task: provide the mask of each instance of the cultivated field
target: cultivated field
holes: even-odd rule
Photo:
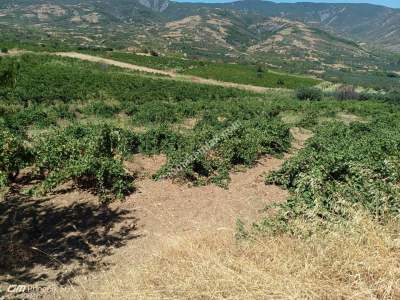
[[[398,92],[360,90],[347,86],[334,86],[321,90],[321,82],[313,78],[284,74],[242,65],[204,64],[198,61],[168,60],[147,60],[143,63],[122,57],[101,58],[79,54],[19,53],[0,57],[0,283],[0,295],[11,299],[37,296],[46,299],[394,299],[400,298],[399,232],[400,190],[400,117]],[[15,293],[5,292],[9,284],[27,284],[43,288]]]

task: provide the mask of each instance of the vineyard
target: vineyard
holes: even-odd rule
[[[400,75],[392,71],[398,65],[395,61],[387,65],[391,68],[385,71],[381,70],[376,70],[367,72],[361,71],[353,71],[337,69],[329,69],[319,73],[315,73],[311,76],[301,75],[306,73],[311,69],[317,69],[321,68],[318,62],[297,62],[284,61],[285,67],[281,68],[277,68],[282,62],[282,57],[269,57],[269,59],[274,59],[271,64],[260,63],[239,60],[239,62],[230,60],[225,61],[225,63],[205,60],[201,59],[196,60],[183,58],[178,56],[161,56],[156,53],[152,55],[148,53],[137,54],[118,51],[82,51],[89,54],[117,60],[118,61],[130,63],[141,66],[164,70],[171,70],[178,73],[197,76],[205,78],[237,83],[254,85],[266,87],[296,89],[301,87],[318,85],[324,80],[331,82],[359,86],[370,89],[391,91],[398,89],[400,82]],[[353,57],[349,64],[358,64],[357,59]]]
[[[318,126],[315,130],[315,136],[309,140],[307,147],[284,164],[281,170],[269,174],[266,179],[267,184],[277,184],[292,191],[292,196],[281,208],[281,214],[272,220],[266,220],[261,226],[271,226],[275,230],[294,230],[290,225],[298,218],[310,221],[318,221],[322,224],[328,220],[332,221],[351,219],[357,211],[365,211],[378,221],[385,222],[392,217],[398,216],[400,209],[400,192],[398,184],[400,180],[399,166],[400,160],[399,146],[400,142],[398,113],[388,113],[372,117],[368,123],[358,122],[347,124],[335,122]]]
[[[2,186],[7,187],[22,169],[32,165],[45,180],[36,190],[43,193],[61,183],[72,179],[78,182],[82,179],[94,181],[95,189],[102,196],[106,191],[119,198],[130,190],[131,178],[124,172],[122,161],[134,153],[155,154],[164,153],[168,158],[168,163],[160,170],[161,174],[198,150],[211,139],[231,127],[235,122],[239,124],[232,137],[223,140],[209,153],[203,153],[177,174],[182,177],[197,184],[214,183],[226,187],[229,181],[229,171],[237,165],[251,166],[261,155],[281,155],[289,149],[291,139],[289,127],[319,128],[319,124],[337,121],[336,115],[344,111],[368,119],[368,123],[355,127],[356,132],[347,133],[348,126],[338,124],[326,126],[326,130],[316,130],[318,138],[333,141],[328,135],[337,136],[344,135],[340,140],[343,145],[352,143],[345,139],[361,134],[364,143],[355,145],[351,152],[337,153],[338,158],[372,149],[363,149],[372,142],[368,137],[379,137],[375,151],[377,156],[389,149],[383,137],[388,136],[394,152],[390,156],[396,166],[396,117],[390,104],[370,101],[359,102],[328,100],[313,102],[292,101],[292,92],[280,92],[265,96],[231,89],[184,83],[125,72],[117,68],[81,62],[72,59],[30,54],[17,58],[2,58],[4,85],[1,94],[1,118],[3,151],[1,177]],[[313,170],[302,170],[293,162],[283,168],[288,174],[283,173],[271,181],[295,189],[298,180]],[[341,178],[351,175],[352,161],[339,168],[335,154],[342,148],[335,139],[333,145],[321,146],[333,156],[331,164],[340,169],[331,171]],[[326,153],[313,154],[307,147],[296,160],[305,161],[301,155],[312,157],[317,156],[314,168],[319,168]],[[188,119],[196,120],[191,128],[178,127]],[[334,184],[327,173],[317,180],[327,188],[322,178]],[[314,192],[302,191],[300,195],[306,194],[313,199]],[[379,124],[380,133],[370,128],[374,124]],[[363,155],[367,162],[374,157]],[[371,172],[376,172],[376,165]]]
[[[168,70],[172,70],[178,73],[222,81],[253,85],[274,88],[284,88],[293,89],[306,86],[313,86],[318,84],[321,80],[301,75],[292,75],[275,71],[262,64],[257,64],[241,63],[243,64],[214,62],[203,60],[191,60],[177,57],[173,57],[144,55],[114,51],[108,52],[92,52],[89,54],[98,55],[107,58],[111,58],[120,61],[158,69]]]
[[[44,54],[24,54],[17,57],[0,57],[0,194],[4,202],[23,196],[29,199],[42,199],[69,182],[75,190],[93,194],[104,206],[138,193],[138,174],[126,167],[129,162],[134,162],[138,154],[148,157],[161,155],[167,159],[151,178],[155,182],[170,179],[176,184],[188,186],[216,186],[229,190],[232,174],[253,168],[264,157],[286,158],[281,168],[264,175],[265,185],[274,185],[290,192],[288,200],[265,208],[268,212],[249,229],[239,222],[236,235],[239,240],[250,240],[255,236],[268,235],[300,238],[317,234],[334,224],[349,226],[356,212],[362,212],[381,227],[393,222],[400,212],[400,117],[398,94],[393,92],[390,99],[371,95],[354,99],[344,99],[311,87],[319,83],[315,79],[281,74],[255,67],[185,61],[177,58],[175,62],[167,62],[160,58],[111,56],[122,61],[138,63],[139,59],[147,66],[169,69],[179,69],[183,73],[221,80],[271,87],[286,87],[266,94],[259,94],[236,89],[184,82],[165,77],[134,72],[114,67]],[[294,128],[308,130],[312,135],[302,148],[294,151]],[[0,246],[0,250],[9,257],[14,249]],[[391,291],[391,295],[400,295],[398,286]],[[11,267],[0,258],[0,267]]]

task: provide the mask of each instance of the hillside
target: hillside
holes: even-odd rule
[[[400,84],[399,10],[364,4],[278,4],[267,1],[251,0],[223,4],[181,3],[166,0],[0,0],[0,300],[28,299],[91,300],[137,299],[142,300],[276,300],[313,299],[391,300],[400,298]]]
[[[182,63],[184,74],[173,75],[167,66],[162,70],[140,68],[134,65],[90,55],[15,51],[0,53],[0,298],[9,299],[189,299],[259,299],[268,294],[271,299],[325,299],[334,293],[338,299],[398,299],[400,295],[399,239],[400,185],[400,130],[399,93],[377,93],[373,91],[356,98],[357,92],[343,93],[340,85],[336,91],[303,87],[317,83],[310,78],[252,69],[252,78],[246,65],[184,60],[138,55],[115,51],[99,54],[134,62],[141,56],[148,67],[167,62]],[[284,79],[299,90],[280,89],[241,90],[239,85],[212,81],[201,82],[191,73],[243,80]]]
[[[281,17],[326,27],[332,29],[339,34],[347,34],[357,40],[380,43],[384,46],[394,49],[398,46],[396,41],[398,26],[399,11],[384,7],[360,4],[355,5],[347,4],[334,5],[328,4],[303,3],[297,4],[278,4],[267,1],[260,1],[256,0],[242,1],[226,4],[200,4],[178,3],[165,1],[131,0],[108,1],[110,0],[95,1],[63,0],[44,1],[40,0],[18,0],[16,1],[4,1],[0,4],[2,21],[11,21],[12,16],[14,23],[30,24],[51,23],[61,25],[63,21],[70,21],[74,24],[85,23],[97,24],[101,22],[106,23],[119,23],[123,24],[157,22],[163,19],[175,20],[194,15],[200,11],[210,14],[223,10],[224,12],[241,11],[247,15],[249,21],[252,12],[266,17]],[[385,44],[390,36],[392,45]]]
[[[11,47],[17,43],[35,44],[57,49],[74,48],[114,48],[137,52],[152,49],[164,53],[173,53],[183,56],[224,60],[257,62],[298,73],[310,73],[318,76],[330,70],[343,72],[355,70],[361,73],[371,71],[398,70],[399,59],[391,55],[371,49],[379,44],[381,48],[396,49],[396,38],[384,39],[389,34],[379,31],[380,26],[374,27],[376,40],[371,32],[371,27],[366,25],[365,18],[381,24],[383,11],[391,16],[384,25],[385,30],[391,30],[393,36],[397,37],[397,10],[366,5],[353,5],[281,4],[258,1],[244,1],[227,4],[196,4],[159,1],[106,0],[98,1],[60,0],[47,1],[35,0],[19,0],[10,2],[5,1],[0,6],[0,23],[2,44]],[[364,42],[363,35],[369,38],[368,44],[355,42],[344,37],[352,36]],[[360,9],[362,13],[353,18],[351,13]],[[356,20],[350,25],[346,26],[351,20]],[[316,12],[310,15],[309,11]]]
[[[382,47],[389,50],[400,51],[400,10],[386,7],[368,4],[353,4],[349,3],[337,4],[313,3],[274,3],[269,1],[253,0],[243,0],[231,4],[215,5],[221,7],[241,10],[246,11],[253,11],[269,17],[283,17],[292,20],[296,20],[317,26],[348,38],[351,38],[360,42],[372,44],[378,47]]]
[[[99,1],[61,0],[44,1],[40,0],[5,0],[0,5],[0,16],[7,21],[8,17],[19,17],[13,21],[19,23],[36,23],[40,22],[60,24],[64,21],[71,21],[76,24],[83,23],[95,24],[101,22],[105,23],[136,24],[157,22],[164,19],[175,20],[198,14],[199,10],[211,14],[220,10],[241,12],[247,15],[253,13],[267,17],[278,17],[309,24],[342,36],[353,39],[361,43],[366,43],[392,51],[400,51],[400,10],[381,6],[366,4],[332,4],[310,3],[276,3],[268,1],[254,0],[247,0],[221,4],[205,4],[179,3],[166,0],[120,0],[116,1],[106,0]]]

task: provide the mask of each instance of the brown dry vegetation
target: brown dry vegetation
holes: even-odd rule
[[[399,224],[395,222],[383,226],[372,221],[367,217],[359,214],[345,227],[332,225],[328,230],[304,239],[284,235],[278,236],[267,235],[250,241],[233,239],[232,235],[225,232],[215,232],[179,237],[165,243],[158,254],[154,255],[151,260],[136,266],[131,265],[108,272],[94,278],[81,278],[76,287],[59,290],[54,294],[48,296],[52,299],[212,299],[400,299],[400,265],[398,258],[400,253]],[[311,226],[302,224],[305,230]]]

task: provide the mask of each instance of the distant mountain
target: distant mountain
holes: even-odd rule
[[[394,9],[382,6],[367,4],[350,4],[302,3],[276,3],[268,1],[254,0],[247,0],[214,6],[219,7],[256,12],[263,15],[273,17],[282,17],[287,19],[299,21],[318,26],[349,38],[362,42],[370,43],[388,49],[400,52],[400,9]]]
[[[169,1],[167,0],[139,0],[139,3],[150,9],[161,12],[165,11],[168,7],[169,5]]]
[[[321,4],[311,3],[279,4],[267,1],[248,0],[222,4],[188,3],[169,2],[168,0],[3,0],[0,4],[0,39],[30,40],[39,43],[56,41],[83,47],[109,47],[140,51],[151,48],[161,52],[175,52],[194,57],[204,57],[241,60],[260,60],[273,65],[305,70],[316,73],[329,69],[370,71],[388,63],[383,56],[377,56],[374,47],[400,52],[400,10],[366,4]]]

